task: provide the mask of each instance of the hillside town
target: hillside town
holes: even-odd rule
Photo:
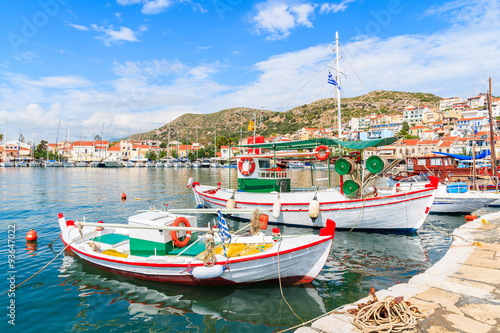
[[[489,124],[490,120],[487,105],[487,94],[481,93],[477,96],[464,99],[456,97],[442,99],[438,106],[416,106],[408,105],[401,114],[374,114],[358,118],[353,118],[342,126],[340,139],[353,141],[379,139],[397,136],[402,138],[391,145],[379,148],[367,148],[364,158],[374,155],[383,156],[390,159],[412,156],[428,156],[436,152],[456,154],[471,154],[474,146],[475,153],[479,153],[490,148]],[[124,139],[117,142],[111,142],[99,139],[92,141],[83,141],[48,143],[46,148],[47,158],[55,156],[70,162],[88,162],[109,160],[113,161],[140,162],[159,159],[208,157],[208,148],[212,145],[212,156],[223,160],[247,151],[243,148],[232,147],[231,154],[229,145],[218,144],[215,148],[213,143],[190,142],[186,145],[178,141],[162,142],[158,140],[134,140]],[[9,161],[29,161],[34,159],[36,144],[22,140],[4,141],[0,146],[0,162]],[[277,134],[262,139],[261,142],[274,142],[312,139],[317,138],[338,138],[336,126],[325,128],[302,128],[291,134]],[[500,130],[500,98],[493,98],[492,107],[493,127],[496,133]],[[500,139],[495,135],[495,151],[500,154]],[[248,137],[239,139],[238,145],[248,144]],[[196,155],[203,150],[203,156]]]

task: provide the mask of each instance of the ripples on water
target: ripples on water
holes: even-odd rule
[[[85,331],[246,332],[270,332],[307,321],[339,306],[366,296],[371,286],[378,290],[403,282],[428,268],[443,256],[450,244],[449,239],[426,224],[414,235],[336,232],[332,253],[324,269],[313,283],[308,285],[284,287],[283,292],[293,312],[282,299],[280,289],[274,284],[239,287],[196,287],[164,284],[129,278],[102,270],[88,264],[67,252],[16,292],[16,327],[8,325],[7,309],[10,299],[5,295],[0,296],[1,319],[0,330],[30,332],[43,330],[56,332]],[[20,283],[41,268],[64,248],[60,239],[50,249],[47,245],[60,234],[56,215],[62,211],[68,219],[82,219],[85,215],[86,221],[125,222],[136,210],[154,207],[193,208],[195,204],[191,190],[185,187],[190,176],[203,183],[218,184],[227,187],[229,183],[229,169],[86,169],[0,168],[0,260],[2,269],[0,273],[0,292],[8,289],[7,272],[7,225],[16,225],[16,283]],[[431,215],[429,219],[436,227],[449,232],[463,223],[463,216],[445,216]],[[312,182],[309,170],[291,170],[295,186],[308,186]],[[25,242],[24,237],[32,227],[38,232],[39,238],[36,248]],[[303,228],[279,228],[286,234],[316,232]],[[214,216],[202,216],[198,223],[205,225],[214,220]],[[231,169],[231,185],[236,186],[236,169]],[[235,230],[246,223],[228,220]],[[127,195],[127,200],[123,202],[119,199],[123,190]]]

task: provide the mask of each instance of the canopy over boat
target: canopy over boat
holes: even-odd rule
[[[381,139],[360,141],[348,141],[336,140],[328,138],[322,138],[307,140],[302,140],[285,142],[267,143],[253,144],[241,145],[241,147],[248,147],[248,148],[281,150],[304,149],[315,149],[318,145],[334,146],[339,145],[348,149],[359,150],[371,147],[385,146],[393,143],[399,139],[395,137]]]
[[[473,158],[473,156],[469,156],[454,154],[449,153],[437,152],[433,151],[434,154],[438,154],[452,157],[459,160],[472,160]],[[491,151],[488,149],[475,156],[475,159],[483,159],[486,157],[491,155]]]

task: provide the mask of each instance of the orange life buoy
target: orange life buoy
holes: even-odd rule
[[[178,240],[177,233],[174,229],[171,232],[171,237],[174,244],[176,247],[181,248],[185,246],[189,243],[191,237],[192,231],[187,231],[185,238],[182,242]],[[178,217],[171,226],[175,227],[179,225],[179,223],[183,223],[185,227],[191,227],[189,222],[187,218],[183,217]]]
[[[241,158],[238,163],[238,168],[241,174],[245,176],[249,176],[250,175],[254,172],[255,168],[255,161],[250,157],[243,157],[245,158]],[[243,169],[243,165],[245,161],[248,161],[250,165],[249,170],[245,170]]]
[[[349,153],[349,157],[354,161],[357,163],[360,163],[361,159],[361,157],[360,152],[356,151],[352,151],[354,152]]]
[[[325,145],[321,145],[315,148],[315,155],[317,159],[321,160],[325,160],[329,157],[330,153],[329,149]]]

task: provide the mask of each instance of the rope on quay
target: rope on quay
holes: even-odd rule
[[[388,297],[383,301],[378,301],[373,286],[370,291],[370,295],[373,297],[373,301],[369,301],[365,304],[359,304],[357,309],[351,309],[347,311],[350,315],[356,316],[353,321],[353,325],[364,332],[410,332],[415,331],[415,327],[419,318],[425,317],[415,305],[413,305],[408,301],[404,301],[404,297]]]

